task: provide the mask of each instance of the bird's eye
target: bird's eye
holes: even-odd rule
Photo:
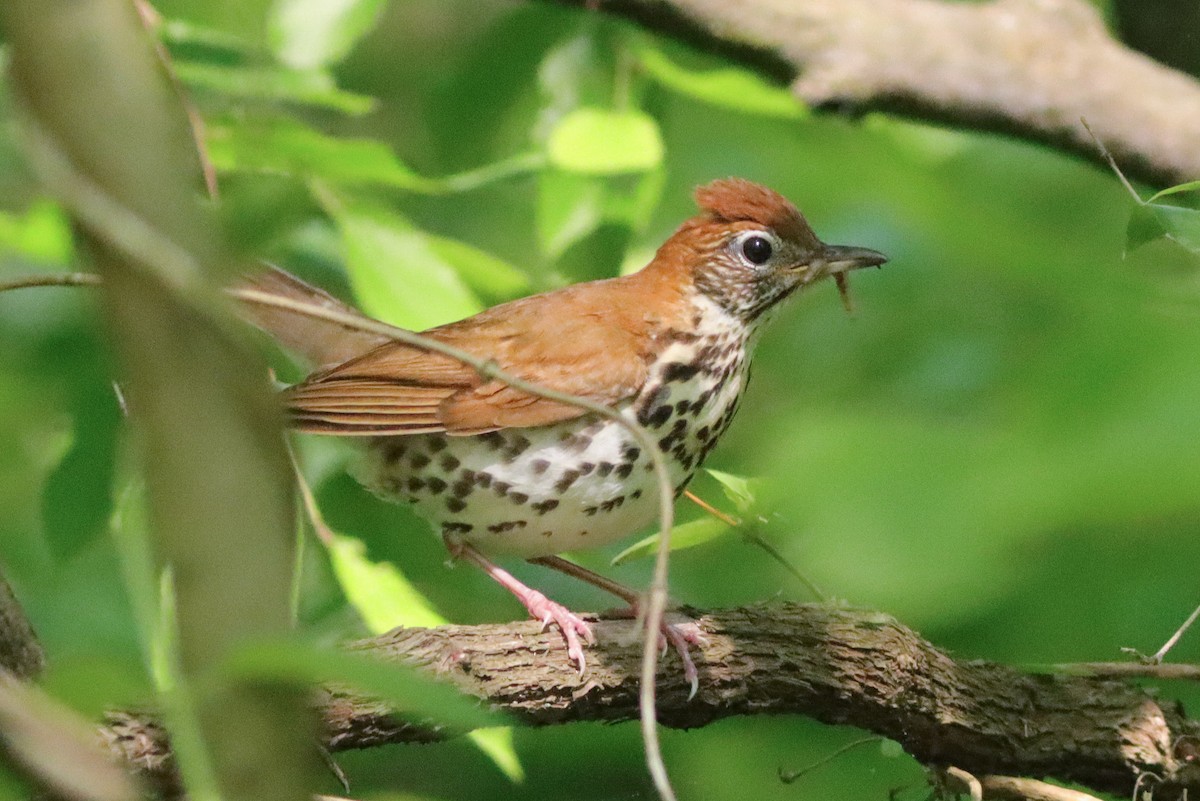
[[[770,259],[773,254],[773,247],[771,242],[767,238],[757,235],[753,235],[745,239],[742,243],[741,248],[743,256],[751,263],[757,265],[763,265]]]

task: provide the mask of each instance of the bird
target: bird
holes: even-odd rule
[[[595,640],[588,621],[512,576],[493,557],[517,557],[580,577],[638,607],[639,593],[558,555],[598,547],[633,535],[656,520],[659,498],[650,456],[622,424],[575,406],[530,394],[448,356],[383,336],[269,307],[255,307],[251,321],[318,366],[314,372],[281,392],[291,426],[301,432],[358,438],[364,446],[355,477],[380,497],[412,504],[442,538],[451,554],[477,565],[516,596],[535,620],[560,628],[571,664],[586,671],[584,644]],[[791,295],[825,278],[834,277],[845,298],[847,272],[887,262],[883,254],[867,248],[824,244],[794,205],[774,190],[741,178],[727,178],[696,188],[695,197],[700,213],[682,223],[643,269],[627,275],[575,284],[497,305],[470,317],[421,332],[423,336],[470,353],[527,382],[611,407],[650,433],[665,459],[676,498],[680,495],[733,420],[749,378],[751,356],[765,324]],[[250,288],[350,314],[358,312],[327,293],[277,268],[250,279]],[[696,630],[665,624],[662,635],[678,650],[694,692],[697,673],[687,647],[698,640]]]

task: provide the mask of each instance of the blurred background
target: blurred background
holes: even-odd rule
[[[675,600],[703,608],[815,597],[807,587],[745,535],[761,538],[832,599],[892,614],[956,656],[1026,665],[1121,658],[1122,646],[1152,654],[1200,602],[1200,288],[1196,242],[1165,239],[1134,224],[1144,213],[1112,172],[1036,145],[872,114],[854,117],[803,109],[769,79],[609,17],[535,2],[170,1],[156,4],[176,72],[204,121],[208,154],[218,172],[221,212],[243,253],[270,259],[396,324],[419,329],[462,317],[505,299],[637,268],[693,209],[692,188],[715,177],[742,176],[768,184],[797,203],[823,240],[885,251],[888,266],[852,276],[853,313],[846,314],[832,285],[816,287],[791,303],[763,338],[741,414],[707,466],[747,481],[741,495],[708,475],[692,486],[702,498],[748,521],[740,530],[704,523],[704,541],[674,554],[670,586]],[[154,676],[127,587],[132,454],[91,289],[38,289],[0,295],[0,563],[49,652],[49,688],[87,714],[149,698]],[[336,560],[311,539],[297,612],[300,626],[330,644],[384,628],[385,608],[415,624],[516,620],[522,609],[491,581],[467,568],[448,568],[440,542],[409,510],[376,500],[347,475],[348,443],[303,439],[298,450],[329,526],[352,547]],[[358,798],[652,799],[636,726],[573,725],[435,745],[397,746],[337,755]],[[816,762],[864,733],[793,718],[745,718],[663,736],[667,761],[682,799],[926,797],[924,769],[890,744],[866,744],[786,786],[777,774]],[[0,145],[0,278],[81,268],[63,212],[38,192],[11,132],[11,100],[3,97]],[[509,565],[522,578],[577,609],[605,608],[609,599],[538,567]],[[649,582],[649,559],[609,563],[628,543],[578,560],[635,587]],[[417,590],[376,609],[345,578],[368,570],[365,582]],[[1184,638],[1169,659],[1200,660],[1200,632]],[[1164,684],[1162,694],[1198,704],[1196,689]],[[274,353],[278,375],[296,379],[302,371]],[[1190,214],[1195,199],[1184,193],[1163,199]],[[684,522],[704,516],[681,503]]]

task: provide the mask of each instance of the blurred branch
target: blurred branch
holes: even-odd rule
[[[1101,791],[1128,795],[1141,776],[1155,774],[1158,788],[1200,793],[1200,763],[1191,758],[1200,728],[1175,705],[1157,701],[1151,691],[1111,680],[1071,676],[1025,674],[1007,666],[980,661],[956,661],[887,615],[816,605],[774,605],[694,614],[707,640],[697,648],[701,679],[699,694],[688,703],[688,685],[673,659],[659,670],[659,718],[668,727],[692,728],[734,715],[803,714],[827,723],[854,725],[898,741],[922,763],[953,766],[983,777],[999,773],[1071,780]],[[589,653],[589,671],[582,681],[565,659],[554,657],[557,633],[540,631],[538,622],[397,630],[349,647],[385,659],[420,665],[530,725],[637,719],[639,651],[632,621],[601,620],[595,627],[598,643]],[[340,751],[397,742],[428,742],[451,734],[436,727],[406,723],[384,705],[338,690],[327,690],[321,698],[329,747]],[[111,719],[104,735],[114,750],[144,770],[164,763],[163,741],[145,719],[125,714]]]
[[[45,667],[45,654],[28,619],[16,598],[8,582],[0,575],[0,668],[18,678],[27,680],[36,678]]]
[[[141,797],[139,790],[91,737],[85,720],[70,709],[25,683],[16,675],[0,669],[0,754],[14,762],[41,787],[51,791],[41,795],[46,798],[79,801],[129,801]]]
[[[1011,134],[1098,159],[1093,143],[1080,121],[1086,119],[1127,173],[1157,185],[1177,184],[1200,175],[1200,83],[1120,44],[1109,35],[1097,10],[1083,0],[996,0],[968,4],[938,0],[611,0],[557,0],[629,17],[658,32],[686,39],[706,49],[728,53],[748,65],[791,81],[794,94],[805,103],[863,112],[881,110],[959,126]]]
[[[211,671],[248,642],[287,632],[292,509],[289,466],[283,444],[281,415],[262,378],[266,368],[237,333],[217,288],[222,272],[235,272],[238,261],[228,254],[213,210],[199,201],[194,188],[201,173],[187,124],[132,5],[126,0],[5,0],[0,10],[8,51],[7,75],[30,164],[45,190],[55,195],[74,218],[102,283],[103,313],[123,370],[143,464],[156,558],[172,567],[178,651],[168,661],[179,666],[162,697],[192,796],[263,801],[306,796],[318,775],[301,691],[287,685],[213,680]]]

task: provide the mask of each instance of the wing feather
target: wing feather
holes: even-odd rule
[[[312,375],[283,394],[295,426],[306,431],[347,436],[395,435],[440,432],[463,436],[508,428],[536,427],[579,417],[587,412],[574,406],[545,399],[481,377],[475,369],[449,357],[396,342],[388,342]],[[629,301],[635,276],[577,285],[497,306],[468,319],[423,332],[428,337],[465,350],[526,381],[601,403],[615,405],[634,397],[646,380],[653,331],[667,323]]]

